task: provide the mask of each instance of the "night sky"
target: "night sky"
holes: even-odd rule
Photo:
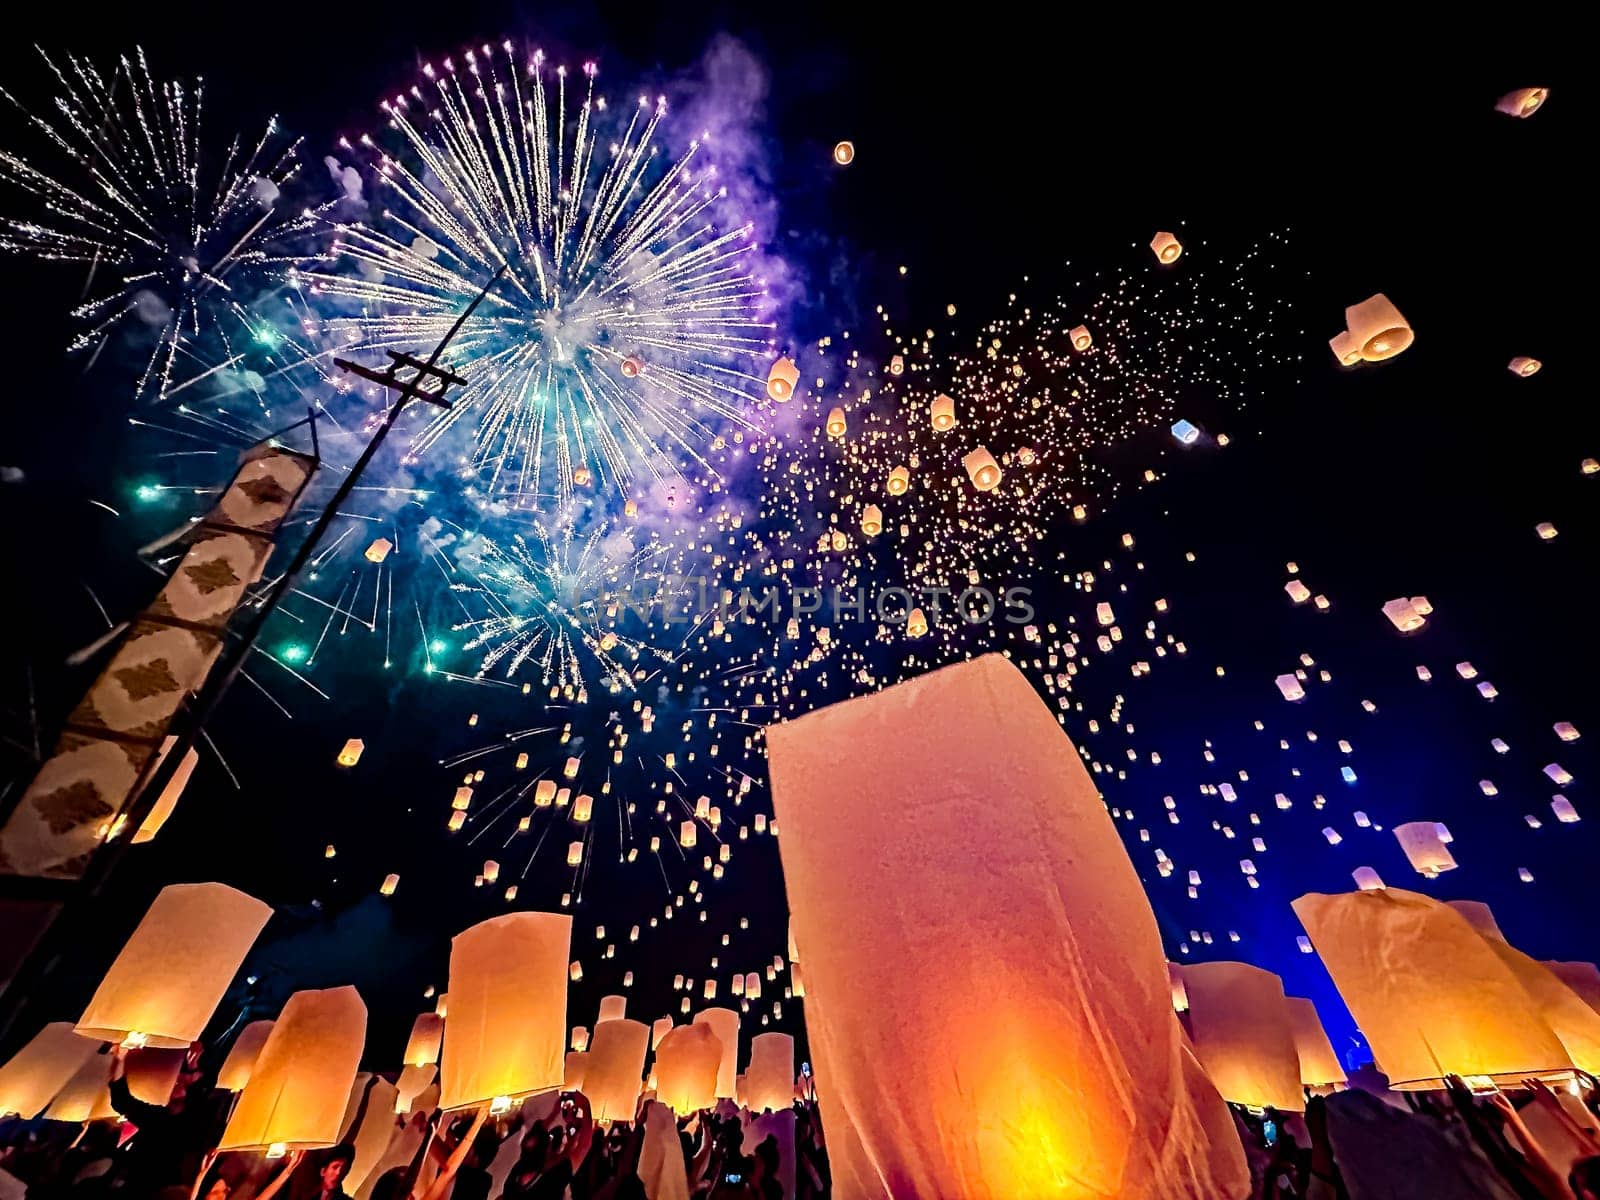
[[[1166,477],[1051,539],[1077,569],[1109,560],[1143,606],[1162,596],[1189,651],[1144,677],[1089,672],[1065,729],[1088,753],[1114,765],[1158,750],[1163,763],[1096,782],[1141,819],[1120,825],[1175,960],[1241,958],[1282,973],[1290,994],[1313,995],[1340,1050],[1352,1029],[1316,959],[1298,952],[1289,900],[1308,890],[1348,890],[1353,867],[1369,863],[1392,885],[1490,903],[1511,942],[1539,958],[1594,959],[1600,952],[1589,913],[1600,648],[1593,622],[1598,477],[1580,476],[1579,460],[1600,453],[1600,419],[1582,374],[1583,267],[1592,237],[1579,179],[1592,98],[1537,57],[1440,56],[1421,39],[1316,56],[1198,45],[1157,20],[1115,32],[1069,15],[943,26],[930,12],[601,5],[540,13],[513,5],[403,6],[323,17],[253,10],[247,27],[167,6],[117,14],[90,30],[34,11],[27,34],[45,46],[98,55],[142,43],[157,71],[205,73],[214,129],[250,128],[275,111],[316,160],[338,135],[372,125],[374,99],[409,80],[418,61],[510,35],[601,62],[602,77],[672,90],[731,37],[766,68],[763,185],[778,198],[773,253],[789,262],[797,286],[784,321],[792,345],[867,325],[881,303],[912,329],[932,324],[953,303],[970,329],[1004,312],[1009,293],[1047,297],[1090,274],[1146,264],[1152,231],[1179,228],[1192,258],[1273,243],[1257,284],[1288,309],[1273,331],[1288,359],[1241,413],[1183,396],[1179,413],[1232,441],[1183,451],[1158,429],[1108,460],[1159,467]],[[162,837],[130,856],[96,915],[94,937],[37,998],[33,1020],[70,1018],[151,894],[170,880],[221,878],[280,910],[250,961],[258,1016],[295,988],[355,982],[369,1006],[368,1064],[392,1066],[427,986],[444,987],[449,936],[506,906],[470,881],[477,850],[447,839],[440,816],[457,775],[439,760],[482,743],[467,714],[496,729],[536,723],[529,701],[331,653],[319,696],[294,691],[289,719],[247,684],[234,689],[213,731],[238,785],[209,753]],[[10,258],[0,303],[13,335],[12,393],[0,458],[27,475],[0,489],[0,546],[14,607],[0,675],[4,776],[20,787],[35,729],[46,742],[90,677],[63,658],[106,628],[91,593],[115,617],[137,610],[156,584],[133,550],[188,511],[140,512],[130,498],[153,468],[126,429],[126,395],[64,354],[77,275]],[[678,1012],[673,973],[700,978],[730,917],[750,919],[722,969],[785,953],[782,875],[771,839],[754,839],[718,884],[714,924],[677,923],[628,946],[627,928],[661,907],[660,881],[640,873],[596,876],[573,929],[587,977],[569,993],[569,1024],[582,1024],[631,969],[630,1016]],[[1343,373],[1326,350],[1346,306],[1382,290],[1418,330],[1415,347],[1391,363]],[[1460,869],[1430,883],[1410,872],[1388,827],[1413,818],[1449,823]],[[1383,601],[1426,594],[1436,608],[1425,632],[1404,639],[1380,615]],[[1333,676],[1291,707],[1271,685],[1304,654]],[[1501,92],[1536,83],[1553,89],[1547,108],[1525,122],[1492,111]],[[1585,820],[1558,826],[1541,766],[1555,760],[1577,777],[1562,789]],[[16,95],[44,95],[37,62],[14,48],[0,82]],[[1288,561],[1332,609],[1295,608],[1283,592]],[[1041,618],[1094,607],[1041,578]],[[547,908],[564,888],[555,876],[530,879],[518,904]],[[1180,868],[1164,880],[1134,831],[1144,825]],[[341,774],[331,760],[348,735],[367,742],[360,770]],[[1468,660],[1502,693],[1487,703],[1453,669]],[[1504,368],[1514,353],[1541,358],[1542,373],[1521,381]],[[1233,779],[1243,800],[1229,807],[1197,787]],[[618,959],[595,962],[593,924],[606,924]],[[847,136],[859,156],[843,171],[827,155]],[[1105,728],[1115,694],[1135,734]],[[1159,798],[1177,796],[1183,824],[1167,827]],[[1565,719],[1585,736],[1563,746],[1550,728]],[[1240,858],[1255,859],[1261,886],[1246,889]],[[376,895],[388,870],[403,876],[393,899]],[[801,1034],[800,1006],[786,1006],[781,1028]],[[1198,900],[1184,894],[1189,869],[1204,877]],[[1386,829],[1357,829],[1356,809]]]

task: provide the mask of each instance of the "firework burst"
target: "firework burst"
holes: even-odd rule
[[[235,139],[213,168],[202,144],[203,84],[155,80],[140,50],[107,73],[76,55],[55,60],[40,52],[58,87],[51,111],[41,116],[1,89],[45,143],[38,159],[0,149],[0,178],[31,196],[39,211],[31,217],[0,220],[0,249],[88,266],[90,277],[85,300],[72,311],[80,327],[70,347],[95,354],[119,331],[143,331],[151,345],[138,378],[135,398],[160,402],[243,361],[250,350],[278,342],[278,333],[253,317],[247,306],[276,262],[273,244],[311,225],[310,213],[284,213],[280,194],[298,171],[298,142],[281,136],[272,120],[253,144]],[[59,174],[40,164],[58,163]]]
[[[665,102],[644,99],[616,119],[595,90],[595,67],[586,63],[579,84],[537,53],[521,59],[508,44],[425,68],[422,82],[382,105],[400,145],[392,154],[366,135],[386,209],[368,225],[341,226],[330,260],[311,273],[313,290],[360,310],[328,322],[336,341],[356,349],[403,349],[436,343],[487,279],[503,266],[506,272],[456,338],[452,353],[471,367],[472,389],[417,436],[412,453],[426,454],[460,423],[473,426],[471,463],[492,493],[570,494],[574,488],[628,481],[642,468],[654,476],[673,473],[670,456],[686,454],[700,462],[700,447],[726,422],[748,423],[747,404],[765,384],[758,365],[771,343],[751,226],[730,219],[731,205],[698,141],[669,163],[659,144]]]

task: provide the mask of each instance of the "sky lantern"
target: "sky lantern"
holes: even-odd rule
[[[601,997],[596,1024],[626,1017],[627,997],[619,994],[611,994]]]
[[[97,1054],[85,1060],[81,1066],[57,1093],[43,1113],[44,1120],[81,1124],[85,1122],[108,1119],[116,1115],[111,1103],[106,1059]]]
[[[1182,254],[1183,247],[1176,237],[1171,232],[1158,232],[1151,241],[1151,249],[1158,259],[1163,265],[1169,265],[1177,260]]]
[[[713,1106],[716,1100],[716,1086],[723,1053],[721,1041],[709,1024],[697,1022],[689,1025],[673,1026],[669,1017],[655,1022],[655,1070],[657,1097],[681,1116]],[[665,1030],[660,1029],[664,1020]]]
[[[933,429],[942,432],[955,428],[957,422],[954,399],[948,395],[940,393],[933,400],[930,407],[930,421]]]
[[[562,1091],[582,1091],[586,1085],[588,1055],[587,1051],[571,1051],[565,1054],[563,1061],[563,1074]]]
[[[297,991],[289,997],[262,1047],[247,1084],[239,1094],[218,1150],[262,1150],[275,1156],[289,1150],[331,1146],[339,1141],[347,1099],[359,1066],[366,1034],[367,1010],[355,988],[347,986],[329,989]]]
[[[581,763],[580,757],[570,757],[566,759],[563,769],[563,776],[569,780],[575,779],[579,771]]]
[[[553,802],[557,789],[556,781],[549,779],[543,779],[536,782],[534,800],[536,807],[549,807]]]
[[[1435,1089],[1450,1073],[1516,1084],[1526,1077],[1571,1069],[1566,1050],[1535,1009],[1525,990],[1466,919],[1445,905],[1419,894],[1392,887],[1331,895],[1307,894],[1292,905],[1394,1090]]]
[[[826,423],[826,433],[833,438],[843,438],[848,429],[843,408],[836,406],[829,411]]]
[[[855,148],[852,141],[845,140],[837,143],[833,150],[833,160],[837,165],[846,166],[853,162],[855,155]]]
[[[870,537],[876,536],[882,531],[883,525],[882,512],[878,506],[870,504],[864,507],[862,517],[861,526],[864,534]]]
[[[218,1073],[217,1086],[224,1090],[235,1093],[241,1091],[250,1079],[257,1061],[275,1022],[271,1020],[258,1020],[249,1023],[242,1028],[233,1043]]]
[[[1078,753],[1020,670],[993,653],[767,728],[772,794],[795,938],[805,950],[808,1040],[829,1115],[829,1145],[838,1195],[878,1195],[892,1178],[896,1196],[943,1196],[957,1179],[965,1196],[991,1198],[1052,1195],[1229,1197],[1250,1189],[1242,1152],[1221,1102],[1192,1085],[1182,1066],[1168,974],[1156,920],[1112,822]],[[870,803],[880,788],[921,798],[910,810]],[[863,775],[848,748],[872,747],[874,771]],[[1019,821],[1033,833],[1016,838]]]
[[[887,481],[886,489],[889,495],[896,496],[904,494],[909,486],[909,469],[902,464],[891,469]]]
[[[715,1091],[718,1098],[733,1098],[735,1091],[739,1042],[740,1014],[735,1010],[719,1007],[705,1008],[694,1016],[694,1023],[708,1026],[717,1037],[722,1048]]]
[[[356,766],[359,762],[364,751],[364,742],[358,738],[350,738],[344,744],[337,757],[337,762],[339,766],[348,768]]]
[[[580,794],[575,799],[573,805],[572,818],[574,822],[583,823],[590,821],[592,813],[593,797],[587,794]]]
[[[625,1018],[602,1021],[595,1026],[588,1049],[583,1090],[590,1102],[593,1119],[597,1122],[630,1121],[634,1119],[651,1029],[641,1022]]]
[[[400,878],[399,873],[389,873],[385,877],[380,886],[380,894],[387,897],[394,895],[397,889]]]
[[[1577,994],[1596,1012],[1600,1012],[1600,967],[1590,962],[1545,961],[1542,965],[1548,969]]]
[[[566,858],[567,865],[575,867],[581,865],[583,858],[584,844],[582,840],[576,840],[569,843],[569,847]]]
[[[623,376],[630,379],[637,378],[643,371],[643,361],[636,356],[631,355],[624,357],[619,367]]]
[[[592,470],[587,466],[580,466],[573,470],[573,482],[575,486],[582,487],[588,486],[592,481]]]
[[[561,1086],[563,1071],[563,1048],[566,1030],[566,977],[571,935],[571,917],[557,913],[517,912],[486,920],[458,934],[452,941],[449,978],[450,1010],[443,1041],[440,1105],[449,1111],[488,1102],[503,1110],[514,1099]]]
[[[273,910],[265,903],[219,883],[169,885],[160,892],[103,979],[75,1027],[82,1036],[126,1045],[184,1049],[198,1038]]]
[[[98,1051],[96,1043],[76,1035],[71,1022],[56,1022],[45,1025],[0,1068],[0,1117],[15,1115],[28,1121],[36,1117]]]
[[[1353,340],[1359,348],[1363,361],[1370,362],[1384,361],[1397,355],[1409,347],[1414,339],[1414,332],[1399,311],[1383,294],[1379,293],[1364,301],[1346,308],[1346,326]]]
[[[1432,612],[1432,607],[1425,597],[1401,597],[1386,602],[1382,607],[1383,614],[1399,630],[1404,633],[1416,632],[1424,626],[1426,617]]]
[[[365,558],[370,562],[377,564],[383,563],[393,549],[393,544],[389,539],[381,537],[369,544],[365,552]]]
[[[416,1017],[405,1048],[403,1059],[404,1065],[425,1066],[435,1064],[439,1061],[442,1045],[445,1018],[436,1013],[423,1012]]]
[[[1342,330],[1330,340],[1329,345],[1336,359],[1341,366],[1350,367],[1359,364],[1362,360],[1361,346],[1348,330]]]
[[[1091,334],[1086,326],[1080,324],[1069,331],[1069,339],[1074,349],[1080,351],[1086,351],[1091,348],[1093,339]]]
[[[1427,879],[1437,878],[1439,874],[1458,867],[1446,843],[1439,833],[1439,825],[1434,822],[1419,821],[1405,823],[1394,827],[1394,833],[1413,868]]]
[[[767,384],[767,392],[770,399],[779,402],[785,402],[792,398],[799,382],[800,374],[798,367],[791,358],[785,356],[777,359],[770,368]]]
[[[749,1063],[745,1073],[745,1103],[752,1113],[758,1114],[764,1110],[787,1111],[792,1105],[795,1075],[794,1040],[791,1035],[779,1032],[768,1032],[757,1035],[752,1039]]]
[[[1328,1037],[1314,1005],[1309,999],[1287,996],[1285,1000],[1298,1059],[1301,1084],[1306,1087],[1318,1088],[1342,1085],[1347,1082],[1347,1077]]]
[[[985,447],[980,446],[963,457],[962,464],[975,488],[981,492],[990,491],[998,485],[1003,475],[1001,468],[993,456]]]
[[[1518,88],[1501,96],[1495,104],[1496,111],[1520,119],[1526,119],[1538,111],[1548,97],[1549,89],[1541,87]]]
[[[198,748],[192,745],[186,751],[177,768],[164,787],[158,798],[132,837],[132,844],[144,844],[154,839],[174,811],[199,761]],[[176,743],[176,737],[168,735],[159,754],[147,771],[146,778],[152,777],[160,762]]]
[[[908,615],[906,629],[907,636],[913,638],[919,638],[928,634],[929,626],[925,615],[921,607],[913,607]],[[764,815],[758,814],[757,820],[761,821]]]
[[[1525,378],[1536,374],[1542,367],[1541,361],[1535,358],[1520,355],[1512,358],[1508,364],[1508,369],[1517,376]]]
[[[683,849],[691,849],[695,847],[697,839],[697,828],[695,823],[691,818],[681,821],[680,827],[679,844]]]
[[[1268,971],[1239,962],[1213,962],[1183,966],[1182,974],[1189,1006],[1187,1025],[1196,1055],[1224,1100],[1253,1107],[1274,1107],[1284,1111],[1304,1111],[1299,1058],[1280,977]]]

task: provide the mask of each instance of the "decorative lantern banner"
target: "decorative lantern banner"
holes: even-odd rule
[[[771,1032],[755,1036],[752,1041],[750,1057],[746,1072],[746,1106],[756,1115],[765,1110],[780,1112],[788,1110],[792,1104],[795,1073],[793,1036],[784,1033]]]
[[[723,1055],[721,1042],[709,1023],[670,1027],[655,1047],[655,1073],[657,1098],[681,1117],[715,1105],[718,1074]]]
[[[1541,963],[1509,944],[1504,937],[1487,905],[1471,901],[1451,901],[1448,906],[1462,914],[1511,972],[1533,1000],[1536,1010],[1560,1040],[1573,1064],[1591,1075],[1600,1070],[1600,1017],[1581,996]]]
[[[1300,1064],[1281,979],[1273,973],[1237,961],[1186,965],[1181,969],[1189,1006],[1187,1024],[1197,1058],[1225,1101],[1258,1108],[1271,1107],[1290,1112],[1304,1111]]]
[[[644,1023],[624,1018],[616,1018],[598,1024],[594,1029],[587,1055],[583,1091],[590,1101],[592,1116],[596,1122],[632,1121],[635,1115],[649,1042],[650,1028]]]
[[[1291,1028],[1298,1057],[1301,1083],[1306,1087],[1324,1087],[1347,1084],[1347,1077],[1328,1037],[1314,1005],[1309,999],[1287,996],[1286,1000]]]
[[[269,1150],[275,1152],[337,1145],[346,1109],[346,1101],[358,1069],[365,1039],[367,1012],[355,988],[346,986],[324,990],[303,990],[290,995],[260,1053],[250,1079],[239,1096],[217,1150]]]
[[[261,1051],[276,1022],[270,1020],[258,1020],[245,1025],[235,1040],[218,1073],[217,1088],[231,1092],[240,1092],[249,1081]]]
[[[1249,1190],[1242,1152],[1220,1103],[1188,1087],[1158,928],[1133,866],[1077,752],[1020,671],[1000,655],[989,655],[768,728],[771,785],[795,937],[806,953],[806,1030],[828,1111],[829,1144],[838,1195],[1009,1197],[1235,1198]],[[915,805],[884,805],[884,795],[916,796]],[[1208,1129],[1224,1127],[1228,1143],[1213,1146]]]
[[[735,1094],[739,1040],[740,1017],[738,1011],[713,1006],[695,1014],[694,1023],[708,1025],[719,1040],[722,1050],[716,1087],[716,1098],[732,1098]]]
[[[98,1040],[183,1050],[197,1040],[273,910],[265,903],[220,883],[170,885],[161,891],[105,975],[75,1028],[79,1034]]]
[[[0,829],[0,874],[72,880],[81,877],[100,842],[121,830],[117,818],[138,795],[180,704],[204,683],[221,649],[221,633],[251,585],[260,578],[277,532],[316,470],[317,459],[282,447],[263,445],[252,448],[210,515],[178,532],[190,542],[183,558],[157,597],[128,628],[108,663],[69,716],[61,738]]]
[[[1377,1064],[1395,1090],[1428,1090],[1451,1074],[1517,1083],[1526,1077],[1571,1071],[1573,1065],[1563,1045],[1539,1014],[1532,998],[1486,942],[1459,913],[1427,896],[1391,887],[1331,895],[1307,894],[1291,904],[1371,1048]]]
[[[77,1036],[70,1022],[48,1023],[0,1069],[0,1118],[15,1115],[30,1120],[37,1116],[70,1081],[91,1057],[97,1057],[97,1046],[85,1039]]]
[[[445,1027],[441,1073],[441,1107],[451,1110],[487,1103],[506,1108],[513,1099],[562,1087],[566,1030],[566,983],[572,923],[568,915],[522,911],[484,921],[458,934],[452,941],[449,982],[450,1014]]]

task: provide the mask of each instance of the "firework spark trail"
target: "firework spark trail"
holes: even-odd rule
[[[86,297],[71,313],[80,326],[70,348],[98,352],[115,333],[147,326],[155,338],[135,386],[136,399],[161,401],[240,362],[228,326],[258,337],[262,326],[248,306],[261,272],[288,261],[274,246],[313,225],[317,213],[282,213],[280,192],[299,173],[299,141],[281,137],[273,119],[252,144],[234,138],[215,171],[208,170],[202,139],[203,86],[154,79],[141,50],[121,59],[109,74],[77,55],[54,60],[40,51],[58,90],[47,116],[0,89],[45,144],[48,160],[0,149],[0,178],[31,198],[41,211],[34,219],[10,217],[0,221],[0,249],[90,267]],[[197,363],[194,375],[180,379],[182,366]],[[244,267],[252,272],[247,286],[237,282]]]
[[[327,328],[342,345],[358,350],[401,349],[437,340],[486,276],[504,266],[507,272],[459,334],[453,351],[472,371],[472,388],[414,438],[413,455],[435,451],[453,428],[472,426],[471,468],[483,476],[491,493],[536,491],[552,470],[562,500],[597,475],[609,486],[624,486],[642,470],[657,478],[676,472],[670,459],[684,455],[705,467],[700,448],[724,422],[750,426],[746,403],[759,395],[772,338],[750,225],[725,221],[729,202],[699,141],[664,169],[658,142],[666,104],[643,98],[604,150],[606,103],[596,93],[593,63],[571,97],[565,68],[549,69],[541,53],[520,60],[510,45],[467,52],[464,66],[424,67],[424,81],[381,105],[401,146],[392,154],[362,135],[390,206],[373,225],[342,225],[329,258],[307,273],[312,293],[359,307],[359,314],[331,317]]]

